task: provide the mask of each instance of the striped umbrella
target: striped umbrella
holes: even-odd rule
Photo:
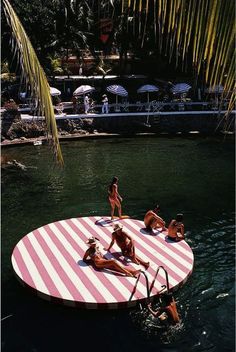
[[[175,84],[171,89],[172,93],[175,94],[187,93],[191,88],[191,86],[186,83],[177,83],[179,84]]]
[[[116,95],[116,105],[118,102],[118,96],[127,97],[128,95],[128,93],[125,88],[120,85],[111,85],[106,88],[106,89],[108,92]]]
[[[155,92],[159,91],[159,88],[158,87],[154,85],[151,85],[147,84],[149,85],[144,85],[140,87],[137,91],[139,93],[147,93],[147,101],[149,105],[149,93],[151,92]]]
[[[223,92],[224,88],[222,85],[215,85],[217,86],[210,87],[206,89],[206,92],[209,93],[221,94]]]
[[[95,88],[89,85],[82,85],[80,86],[75,90],[73,94],[74,96],[85,95],[87,93],[91,92],[95,90]]]
[[[56,88],[52,87],[50,87],[50,95],[53,96],[57,96],[61,95],[61,91]]]

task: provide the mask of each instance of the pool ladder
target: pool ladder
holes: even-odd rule
[[[162,285],[161,287],[163,288],[159,291],[159,293],[166,289],[167,289],[167,293],[169,293],[169,282],[168,273],[166,269],[161,265],[162,266],[158,266],[153,280],[150,286],[149,285],[148,278],[145,272],[141,270],[136,280],[133,290],[129,299],[130,302],[132,299],[137,287],[137,286],[142,273],[143,274],[145,278],[147,293],[147,299],[149,303],[150,301],[150,294],[154,286],[155,282],[156,279],[160,269],[161,269],[164,271],[166,280],[166,285]]]

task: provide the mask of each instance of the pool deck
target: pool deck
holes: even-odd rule
[[[202,111],[157,111],[153,112],[153,111],[147,112],[149,111],[141,112],[121,112],[104,114],[100,113],[77,114],[68,114],[64,113],[60,114],[55,114],[56,120],[63,120],[68,119],[72,120],[88,118],[109,118],[124,117],[128,119],[130,117],[144,117],[148,116],[151,117],[160,116],[158,117],[165,116],[176,116],[197,115],[206,116],[219,114],[223,115],[227,113],[227,110],[223,110],[219,111],[215,110],[206,110]],[[27,114],[21,114],[21,121],[31,121],[33,120],[38,121],[46,119],[42,116],[35,116]],[[235,114],[236,111],[233,111],[230,113]]]

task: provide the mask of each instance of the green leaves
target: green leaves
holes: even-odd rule
[[[31,88],[32,94],[38,101],[42,115],[44,115],[46,120],[48,134],[50,134],[52,139],[53,145],[53,149],[57,160],[62,166],[63,160],[58,138],[56,122],[52,103],[50,94],[50,90],[48,82],[44,72],[39,62],[35,52],[27,35],[19,19],[10,4],[8,0],[3,0],[4,9],[9,25],[12,29],[16,47],[19,53],[19,59],[22,71],[27,81]]]

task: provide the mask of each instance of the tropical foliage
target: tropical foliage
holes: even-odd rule
[[[106,54],[114,44],[120,55],[121,70],[127,59],[127,54],[129,50],[136,56],[147,60],[152,56],[154,65],[158,66],[161,60],[165,60],[172,67],[183,72],[191,70],[197,84],[201,82],[204,87],[213,87],[222,84],[225,93],[230,101],[229,108],[233,109],[235,102],[235,0],[103,0],[99,1],[89,0],[54,0],[50,2],[43,0],[34,0],[30,2],[26,0],[11,0],[19,15],[36,50],[40,61],[43,66],[49,65],[50,72],[54,70],[52,66],[53,62],[48,60],[48,54],[52,58],[62,57],[72,52],[78,55],[82,49],[88,48],[95,57],[97,50],[103,50]],[[111,19],[113,27],[106,45],[101,44],[99,40],[100,31],[99,24],[101,19]],[[107,67],[97,59],[97,72],[106,72],[113,68]],[[5,34],[5,27],[3,22],[3,38]]]
[[[229,0],[228,1],[220,0],[132,0],[126,1],[122,0],[121,5],[121,10],[127,19],[132,18],[133,26],[126,30],[134,32],[139,39],[141,49],[149,35],[151,28],[154,34],[155,44],[158,48],[159,52],[165,52],[170,62],[174,57],[176,66],[181,62],[183,67],[190,61],[197,76],[201,75],[207,85],[211,86],[224,85],[224,91],[231,95],[230,108],[234,106],[235,100],[235,0]],[[135,21],[138,25],[134,25]]]
[[[59,143],[58,138],[57,129],[51,97],[50,92],[50,88],[47,79],[29,39],[26,33],[13,9],[8,1],[9,0],[3,0],[4,8],[6,15],[8,21],[14,38],[15,44],[18,50],[19,56],[19,61],[21,65],[23,72],[27,82],[31,86],[32,95],[38,98],[40,109],[46,120],[48,132],[51,134],[55,153],[59,162],[63,164],[63,160]]]

